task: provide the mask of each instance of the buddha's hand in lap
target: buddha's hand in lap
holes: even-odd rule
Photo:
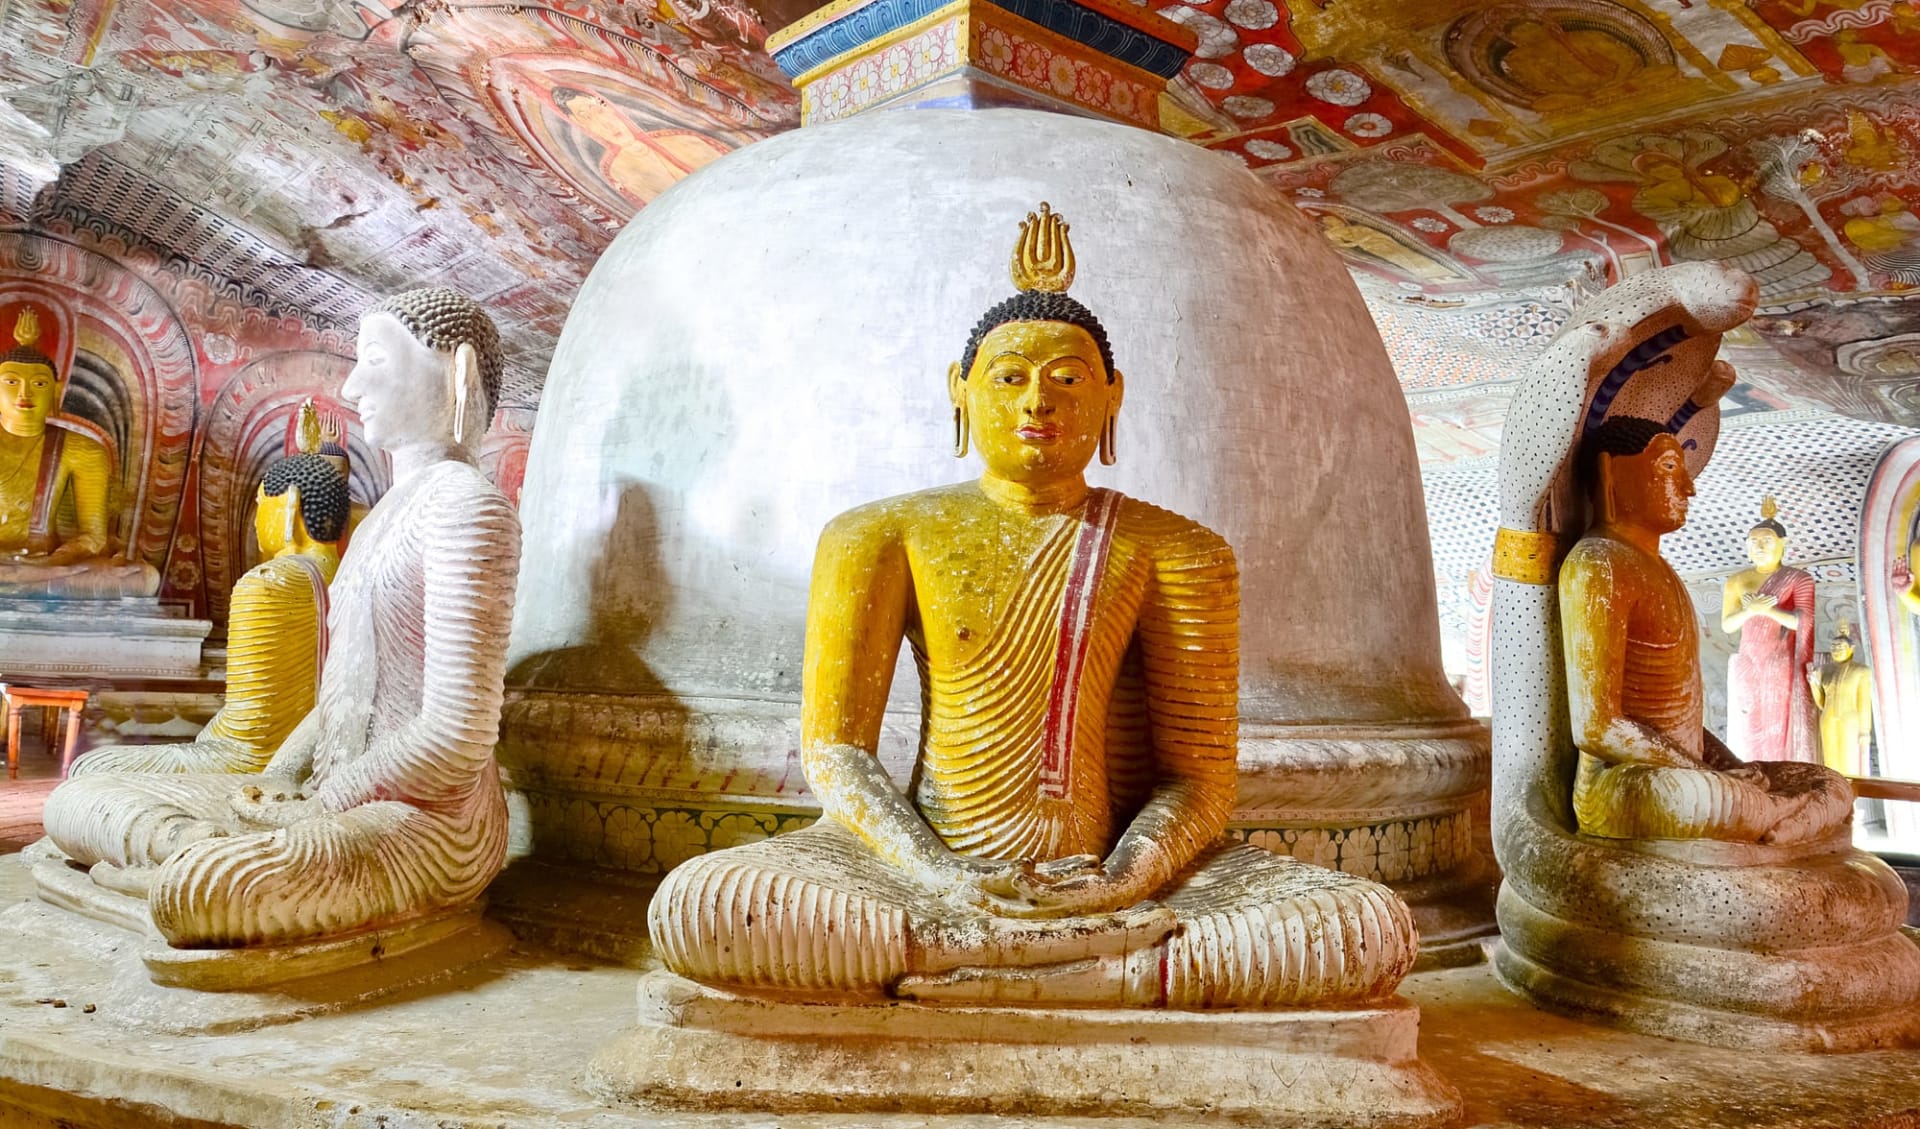
[[[1007,873],[982,877],[976,884],[971,904],[995,916],[1028,920],[1111,915],[1145,902],[1150,891],[1140,889],[1133,883],[1111,877],[1101,860],[1092,855],[1076,855],[1035,865],[1022,863]]]
[[[249,784],[239,789],[229,800],[230,807],[244,824],[264,829],[283,828],[323,813],[317,800],[302,794],[295,788],[277,783],[269,783],[265,786]]]
[[[1727,777],[1752,785],[1762,790],[1771,790],[1771,780],[1762,768],[1753,764],[1743,764],[1735,768],[1722,770]]]

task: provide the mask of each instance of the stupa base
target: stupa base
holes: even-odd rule
[[[544,944],[632,964],[646,957],[646,901],[667,871],[697,854],[806,827],[820,815],[799,767],[798,701],[521,689],[510,692],[498,752],[528,813],[533,855],[511,866],[492,889],[496,917]],[[1493,896],[1499,880],[1486,843],[1490,750],[1485,725],[1465,719],[1396,724],[1286,725],[1241,720],[1239,799],[1227,831],[1235,839],[1388,885],[1410,906],[1421,934],[1421,968],[1452,967],[1481,960],[1483,941],[1497,933]],[[919,724],[917,713],[887,713],[880,757],[897,782],[909,779]],[[592,908],[612,898],[612,913]]]
[[[607,1097],[688,1110],[756,1110],[780,1113],[839,1111],[1134,1117],[1207,1116],[1260,1126],[1437,1126],[1451,1123],[1462,1109],[1456,1091],[1416,1057],[1419,1010],[1403,1000],[1347,1011],[1206,1012],[808,1003],[723,992],[660,970],[640,982],[640,1025],[600,1052],[589,1073],[589,1087]]]

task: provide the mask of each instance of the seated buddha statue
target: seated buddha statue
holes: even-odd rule
[[[1782,844],[1820,838],[1847,824],[1854,796],[1845,779],[1821,765],[1786,761],[1743,763],[1702,726],[1704,706],[1694,606],[1683,582],[1659,553],[1660,538],[1682,527],[1694,488],[1680,441],[1661,422],[1614,415],[1586,436],[1582,456],[1597,522],[1570,551],[1559,572],[1561,618],[1574,740],[1580,754],[1572,803],[1582,833],[1617,839],[1712,839]]]
[[[1744,764],[1704,729],[1699,616],[1688,588],[1660,554],[1661,537],[1684,526],[1696,476],[1711,462],[1720,431],[1720,402],[1736,377],[1716,356],[1724,335],[1748,319],[1762,289],[1755,278],[1726,264],[1690,262],[1630,277],[1583,304],[1531,364],[1510,408],[1499,473],[1501,525],[1494,548],[1493,838],[1503,871],[1494,966],[1502,983],[1544,1007],[1637,1031],[1740,1048],[1834,1053],[1920,1041],[1920,948],[1904,932],[1908,892],[1890,866],[1851,846],[1849,782],[1824,766],[1795,761]]]
[[[176,949],[217,949],[297,942],[401,922],[475,900],[505,861],[508,815],[493,753],[503,695],[506,644],[518,563],[518,516],[477,467],[477,450],[499,388],[503,361],[494,324],[473,301],[448,289],[423,289],[391,297],[362,317],[357,362],[343,388],[371,443],[390,455],[394,482],[360,527],[333,583],[327,629],[330,643],[314,706],[286,737],[261,774],[88,772],[57,787],[44,808],[48,837],[99,886],[144,897],[158,932]]]
[[[255,532],[264,559],[234,585],[229,603],[225,704],[194,741],[179,744],[106,747],[88,753],[72,766],[73,776],[96,772],[248,773],[261,772],[300,720],[313,709],[327,648],[327,586],[336,572],[349,514],[347,481],[333,461],[323,455],[311,400],[302,406],[301,450],[271,465],[256,493]]]
[[[669,872],[649,908],[652,943],[671,973],[726,990],[775,990],[822,998],[1144,1008],[1271,1008],[1386,999],[1416,959],[1416,934],[1407,908],[1386,887],[1222,838],[1236,791],[1239,587],[1234,554],[1221,537],[1189,519],[1085,482],[1094,455],[1111,464],[1125,383],[1095,314],[1065,292],[1075,268],[1066,225],[1045,206],[1023,224],[1012,267],[1019,293],[986,311],[948,375],[958,456],[975,447],[985,467],[979,480],[869,503],[834,518],[821,536],[812,570],[803,667],[801,764],[824,818],[805,830],[699,856]],[[921,740],[909,790],[897,789],[875,755],[901,641],[910,645],[921,677]]]
[[[158,571],[144,562],[130,562],[112,555],[109,505],[116,471],[106,446],[90,436],[51,419],[63,389],[54,360],[37,347],[42,337],[39,316],[31,306],[22,306],[13,327],[14,348],[0,356],[0,530],[0,596],[102,597],[154,594],[158,587]],[[71,502],[72,525],[62,528],[63,502]]]

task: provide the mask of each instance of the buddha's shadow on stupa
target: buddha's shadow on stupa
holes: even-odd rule
[[[657,751],[683,749],[688,739],[688,710],[641,656],[657,624],[667,621],[675,595],[662,566],[656,508],[645,481],[626,479],[607,488],[618,493],[612,515],[588,568],[588,601],[581,643],[522,656],[510,667],[498,757],[517,783],[538,787],[540,780],[621,786],[640,784]],[[579,828],[551,825],[539,804],[528,813],[533,842],[540,855],[605,866],[609,860],[583,848]],[[523,575],[521,599],[543,578]]]

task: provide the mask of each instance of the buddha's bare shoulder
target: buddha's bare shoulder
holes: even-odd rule
[[[57,421],[50,421],[49,427],[58,427],[64,434],[61,450],[61,459],[71,465],[98,465],[104,467],[110,462],[108,451],[104,444],[85,431],[75,427],[64,426]]]
[[[426,504],[457,504],[472,507],[512,507],[502,491],[475,465],[450,458],[422,471],[423,479],[415,497]]]
[[[890,540],[905,537],[913,530],[932,523],[943,525],[986,502],[976,482],[966,482],[922,490],[865,503],[843,512],[829,521],[822,535],[822,542],[839,541]]]
[[[1627,542],[1601,532],[1592,532],[1582,537],[1568,553],[1563,562],[1562,569],[1575,569],[1587,571],[1613,571],[1635,567],[1646,560],[1648,554]]]
[[[1233,550],[1224,537],[1192,518],[1121,494],[1116,533],[1149,549],[1156,558],[1234,564]]]

